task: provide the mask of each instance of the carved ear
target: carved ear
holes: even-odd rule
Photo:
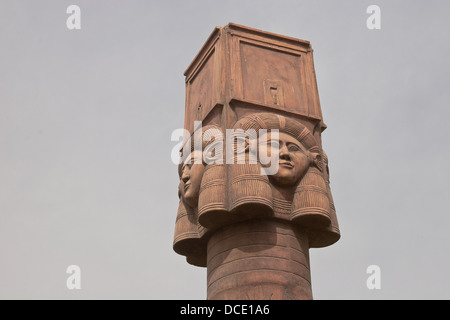
[[[250,139],[247,137],[245,137],[245,140],[244,149],[246,153],[249,151],[250,145]]]
[[[322,164],[321,157],[320,153],[312,152],[310,152],[310,156],[311,164],[315,166],[320,170],[322,171]]]
[[[233,141],[234,147],[234,151],[236,154],[246,153],[249,149],[249,141],[248,137],[238,137],[237,139]],[[242,139],[243,138],[245,139]]]

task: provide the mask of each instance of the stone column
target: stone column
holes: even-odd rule
[[[263,219],[257,219],[234,224],[217,230],[211,237],[208,243],[207,254],[207,298],[211,300],[243,300],[247,299],[254,300],[273,300],[312,299],[311,282],[308,251],[309,249],[308,238],[305,230],[282,221]]]
[[[178,193],[180,201],[177,214],[173,247],[178,254],[185,256],[189,264],[207,268],[207,299],[283,299],[312,299],[309,249],[328,246],[339,240],[340,233],[329,182],[328,158],[322,148],[322,133],[325,129],[319,99],[310,42],[230,23],[224,27],[216,27],[186,71],[186,102],[184,127],[191,137],[184,141],[178,170],[180,179]],[[267,163],[262,155],[277,155]],[[276,170],[271,170],[274,163]]]

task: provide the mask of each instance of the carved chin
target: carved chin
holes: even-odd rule
[[[185,192],[184,196],[184,200],[186,204],[192,208],[193,208],[197,207],[198,201],[198,196],[191,193],[189,189]]]
[[[276,175],[269,176],[270,179],[273,184],[276,185],[286,187],[293,186],[297,181],[297,180],[294,176],[290,175],[288,176],[276,174]]]
[[[292,186],[296,184],[300,178],[300,174],[293,168],[288,168],[280,166],[279,170],[278,171],[275,175],[269,176],[269,178],[273,184],[284,187],[288,187]]]

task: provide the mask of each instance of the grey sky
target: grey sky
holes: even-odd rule
[[[341,241],[331,247],[311,250],[312,285],[315,299],[450,299],[450,280],[449,231],[450,180],[449,117],[450,85],[449,1],[265,1],[142,1],[22,1],[2,0],[0,8],[0,299],[206,299],[206,270],[192,266],[171,250],[177,205],[177,169],[169,157],[175,143],[170,140],[171,131],[184,125],[184,71],[214,28],[231,22],[311,41],[313,47],[320,98],[327,129],[321,138],[330,160],[331,185],[342,235]],[[80,265],[82,273],[82,289],[70,291],[66,288],[66,267],[72,264]],[[72,3],[81,7],[81,30],[71,31],[66,28],[66,9]],[[373,263],[381,267],[381,290],[368,290],[366,268]],[[366,9],[372,3],[381,7],[381,30],[368,30]]]

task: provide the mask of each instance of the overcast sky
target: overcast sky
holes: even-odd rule
[[[231,22],[310,41],[313,47],[320,99],[327,129],[322,136],[324,148],[329,156],[332,191],[342,235],[341,240],[333,246],[310,250],[314,299],[450,299],[450,234],[450,150],[449,146],[450,56],[450,1],[403,1],[267,0],[99,1],[23,1],[1,0],[0,9],[0,299],[206,299],[206,269],[191,266],[172,250],[173,232],[178,203],[177,190],[178,179],[177,168],[171,161],[171,131],[183,127],[185,101],[184,72],[215,26],[223,26]],[[70,30],[66,27],[67,7],[76,3],[81,9],[81,30]],[[381,9],[381,30],[368,30],[366,7],[376,3]],[[66,267],[77,264],[81,269],[81,290],[68,290]],[[366,285],[369,265],[378,265],[381,270],[381,290],[369,290]]]

